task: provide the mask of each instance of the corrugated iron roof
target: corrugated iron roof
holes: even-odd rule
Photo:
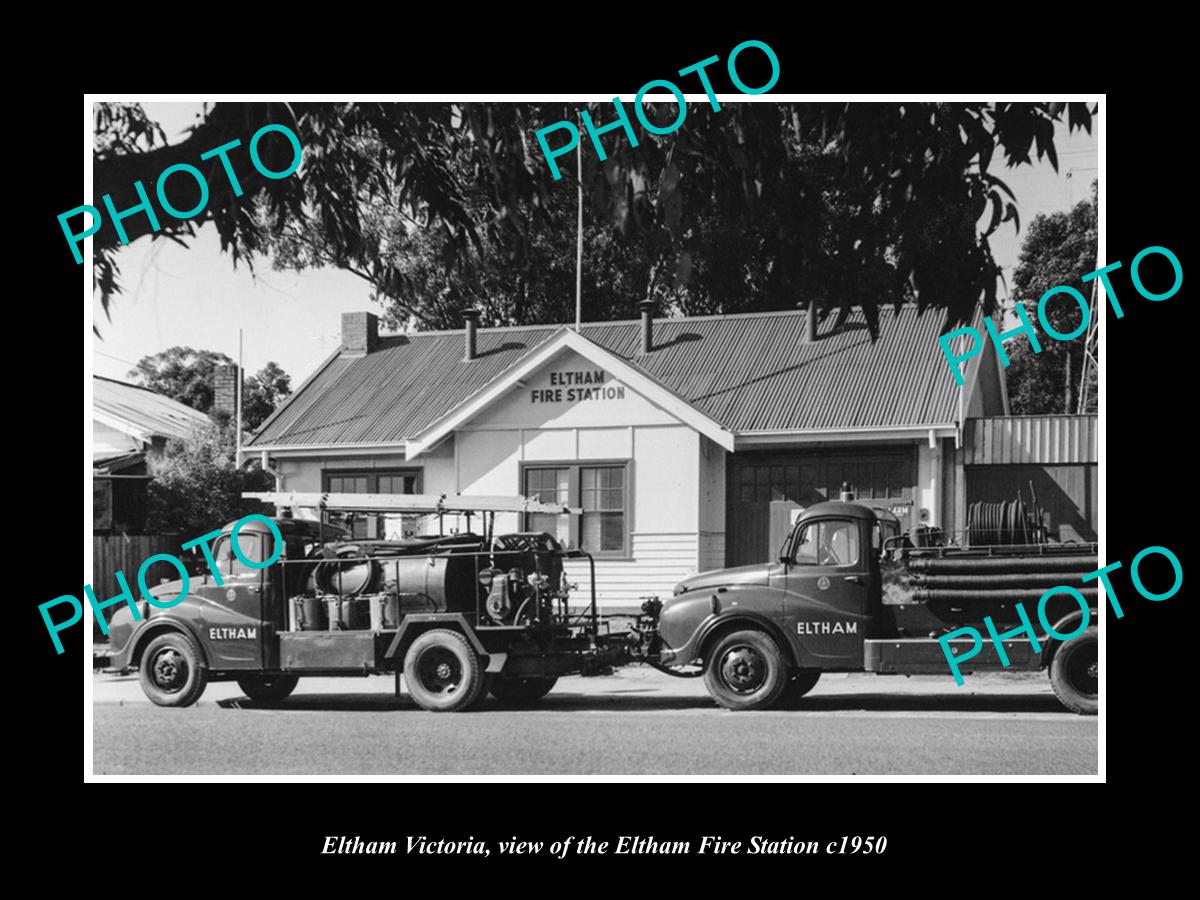
[[[1096,415],[1030,415],[1007,417],[968,419],[964,431],[965,464],[1009,464],[1013,463],[1058,464],[1098,463],[1098,420]]]
[[[844,327],[833,332],[831,317],[821,326],[822,336],[812,345],[803,340],[806,312],[796,311],[655,320],[653,353],[641,355],[640,321],[583,324],[580,334],[644,371],[681,398],[734,433],[941,425],[955,422],[958,392],[937,341],[945,315],[932,309],[919,316],[912,305],[882,315],[880,339],[872,343],[864,320],[856,310]],[[562,326],[526,326],[478,330],[478,359],[465,363],[463,331],[427,332],[380,339],[380,348],[361,358],[333,356],[254,437],[252,446],[392,443],[410,440],[548,340]]]
[[[143,440],[158,437],[182,439],[188,437],[196,427],[204,427],[209,421],[208,416],[184,404],[146,388],[93,375],[93,409],[120,423],[123,431]]]

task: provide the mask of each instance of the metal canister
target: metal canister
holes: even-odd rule
[[[329,630],[363,630],[369,628],[371,624],[371,617],[368,597],[340,597],[336,595],[327,595],[325,599],[328,612]]]
[[[321,598],[311,595],[300,595],[293,598],[294,621],[297,629],[303,631],[324,630],[328,629],[328,619],[326,607]]]
[[[393,591],[385,594],[371,595],[369,599],[370,605],[370,628],[374,631],[380,631],[398,628],[398,597]]]

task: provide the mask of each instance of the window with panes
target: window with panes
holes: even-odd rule
[[[420,493],[421,470],[324,471],[324,490],[330,493],[361,493],[406,494]],[[352,538],[361,539],[383,536],[385,528],[383,516],[358,514],[352,523]]]
[[[524,528],[533,531],[545,531],[557,537],[565,546],[581,548],[597,556],[624,557],[629,556],[629,482],[628,463],[572,463],[568,464],[530,464],[523,468],[523,494],[528,497],[581,509],[581,515],[528,514]]]

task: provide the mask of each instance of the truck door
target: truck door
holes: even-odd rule
[[[257,669],[263,667],[263,595],[265,570],[248,567],[232,553],[231,535],[223,534],[217,540],[213,553],[215,565],[224,582],[220,586],[210,573],[196,590],[204,599],[201,633],[208,651],[210,666],[214,669]],[[238,536],[240,550],[246,559],[257,562],[265,559],[263,535],[243,528]]]
[[[825,518],[804,523],[793,541],[786,579],[784,619],[785,630],[798,647],[801,659],[808,658],[826,668],[856,669],[862,666],[862,641],[866,630],[870,584],[869,536],[863,534],[861,521],[851,518]]]

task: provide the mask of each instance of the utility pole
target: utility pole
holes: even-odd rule
[[[1098,286],[1099,279],[1095,279],[1092,284],[1092,288],[1089,306],[1089,326],[1085,340],[1084,353],[1081,369],[1077,413],[1082,414],[1086,412],[1090,393],[1089,387],[1091,374],[1098,371]],[[1096,268],[1100,267],[1099,260]]]
[[[243,394],[243,333],[241,328],[238,328],[238,337],[237,379],[236,388],[236,421],[235,425],[236,437],[236,444],[235,465],[240,468],[242,460],[241,451]]]

